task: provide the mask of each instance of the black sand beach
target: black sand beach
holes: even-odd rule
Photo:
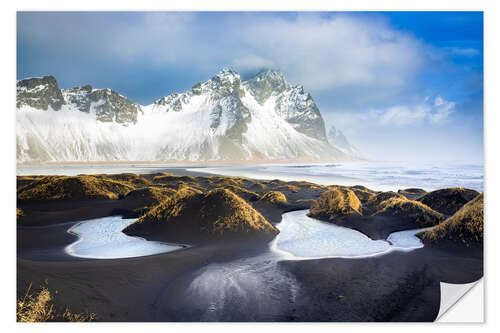
[[[74,312],[94,312],[98,321],[194,321],[207,320],[196,309],[200,300],[186,296],[185,292],[192,281],[200,275],[200,270],[212,263],[230,263],[240,258],[249,258],[268,251],[266,243],[214,241],[201,242],[191,247],[169,253],[133,258],[97,260],[72,257],[64,252],[64,247],[77,239],[66,231],[77,221],[117,214],[128,215],[143,204],[136,200],[75,200],[70,203],[25,202],[20,205],[23,210],[37,212],[20,219],[17,230],[17,293],[20,298],[31,283],[36,287],[47,281],[50,288],[57,291],[56,306],[62,309],[68,305]],[[281,260],[276,267],[295,281],[297,290],[292,299],[287,289],[277,301],[278,309],[274,309],[272,317],[259,311],[258,300],[252,305],[252,296],[245,308],[235,307],[224,316],[223,321],[434,321],[439,311],[440,299],[440,282],[455,283],[469,283],[477,280],[483,276],[483,259],[482,248],[465,248],[427,245],[423,248],[408,252],[396,252],[374,257],[354,259]],[[293,189],[285,193],[288,199],[288,205],[261,207],[262,213],[272,223],[279,222],[281,214],[289,210],[305,209],[306,204],[300,200],[314,200],[321,191],[297,191]],[[373,223],[366,234],[374,239],[385,239],[390,232],[404,229],[405,225],[394,223],[383,223],[383,217],[376,219],[365,219],[358,223]],[[202,173],[192,173],[177,167],[164,171],[185,176],[206,176]],[[227,304],[239,301],[235,292],[233,300],[227,299]]]

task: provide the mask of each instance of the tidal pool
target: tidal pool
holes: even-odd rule
[[[373,240],[364,234],[356,230],[321,221],[306,216],[307,210],[301,210],[287,213],[283,215],[282,222],[276,225],[280,232],[271,245],[271,249],[276,252],[283,254],[288,259],[311,259],[335,257],[344,258],[357,258],[384,254],[395,250],[408,251],[423,247],[422,242],[414,235],[423,229],[415,229],[391,233],[387,240]]]
[[[76,257],[100,259],[111,259],[137,257],[169,252],[181,249],[186,246],[174,244],[169,244],[153,241],[148,241],[142,238],[129,236],[121,232],[124,228],[135,221],[137,219],[123,219],[120,215],[101,218],[83,221],[70,228],[67,232],[77,235],[79,239],[65,248],[65,251],[69,254]]]

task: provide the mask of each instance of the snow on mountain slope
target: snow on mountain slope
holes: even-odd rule
[[[239,74],[228,69],[224,69],[208,81],[196,84],[193,88],[183,93],[166,96],[147,106],[140,106],[131,102],[125,97],[109,89],[97,89],[87,86],[65,89],[59,94],[56,81],[49,78],[50,91],[29,79],[18,81],[17,136],[17,162],[40,161],[117,161],[216,160],[289,159],[345,159],[349,157],[326,140],[323,118],[311,97],[299,86],[290,86],[280,72],[264,71],[248,81],[242,81]],[[63,103],[51,101],[52,96],[65,98]],[[37,98],[38,94],[43,94],[44,100],[41,108]],[[59,110],[54,110],[51,105],[59,106]]]

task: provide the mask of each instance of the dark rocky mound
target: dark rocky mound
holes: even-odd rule
[[[362,215],[362,211],[361,202],[354,192],[348,189],[338,187],[336,188],[332,188],[320,195],[320,196],[315,202],[310,209],[308,216],[325,220],[334,220],[335,218],[347,216],[358,216]]]
[[[463,188],[449,188],[437,190],[429,193],[417,200],[437,211],[443,214],[450,216],[456,212],[464,205],[468,202],[476,197],[480,193],[474,190]]]
[[[135,223],[124,229],[125,233],[133,235],[147,235],[162,236],[172,239],[186,241],[200,241],[218,238],[239,238],[268,241],[274,237],[279,231],[257,211],[245,201],[229,190],[221,188],[212,190],[205,194],[193,188],[184,187],[172,196],[159,204],[143,216]]]
[[[406,199],[407,198],[392,197],[378,205],[378,211],[373,215],[378,216],[387,216],[396,217],[399,219],[413,223],[417,227],[427,227],[436,225],[444,220],[444,216],[425,205],[417,201]]]
[[[135,189],[132,185],[122,182],[106,178],[87,175],[80,175],[78,176],[49,176],[43,177],[18,190],[17,197],[18,201],[42,201],[66,199],[76,199],[80,200],[91,199],[117,199]]]
[[[424,190],[417,188],[406,188],[408,189],[398,190],[398,194],[400,194],[406,197],[407,199],[414,200],[418,199],[425,195],[428,192]]]
[[[417,236],[425,243],[443,244],[444,243],[450,242],[468,247],[475,246],[483,246],[483,230],[484,226],[483,222],[484,206],[484,198],[482,193],[466,204],[453,215],[438,225],[431,229],[418,233]]]

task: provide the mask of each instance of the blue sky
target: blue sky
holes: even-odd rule
[[[17,79],[53,74],[62,88],[88,84],[98,88],[109,87],[142,104],[148,104],[165,95],[186,90],[198,82],[207,80],[223,67],[231,67],[247,77],[263,68],[280,69],[292,84],[300,84],[311,93],[329,126],[333,125],[342,130],[355,145],[372,157],[388,160],[481,162],[483,158],[483,16],[481,12],[416,12],[268,13],[124,12],[54,12],[31,13],[19,12],[17,18]]]

